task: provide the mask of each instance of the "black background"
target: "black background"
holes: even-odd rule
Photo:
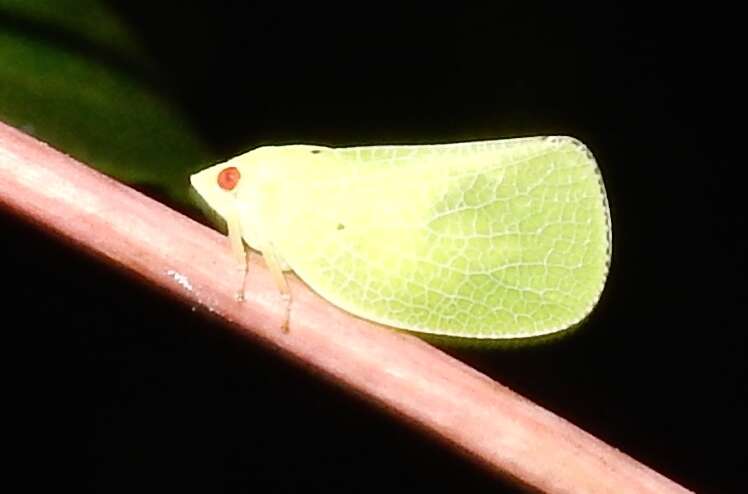
[[[473,366],[689,488],[702,492],[742,492],[746,463],[743,445],[746,384],[745,262],[742,123],[736,122],[739,55],[736,15],[710,3],[706,9],[518,4],[402,6],[388,2],[324,6],[279,2],[260,4],[198,2],[141,6],[122,1],[114,4],[158,61],[163,75],[155,83],[187,111],[217,152],[227,157],[263,143],[307,142],[337,146],[373,143],[444,142],[544,134],[572,134],[589,145],[600,163],[610,199],[614,232],[613,266],[601,304],[583,329],[549,345],[507,350],[446,349]],[[175,491],[228,492],[368,492],[414,490],[429,492],[517,492],[459,456],[367,404],[162,296],[2,211],[0,217],[8,347],[20,361],[12,379],[20,384],[22,395],[15,403],[26,419],[18,429],[28,437],[23,455],[39,472],[28,483],[50,479],[91,492]]]

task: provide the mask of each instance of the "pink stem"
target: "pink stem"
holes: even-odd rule
[[[328,304],[294,277],[289,280],[293,299],[290,330],[287,334],[279,330],[284,318],[284,304],[265,266],[253,255],[244,303],[237,302],[233,294],[243,281],[226,238],[16,130],[0,122],[0,203],[26,218],[166,290],[188,304],[216,314],[241,333],[302,362],[426,430],[499,473],[548,493],[656,493],[689,492],[679,485],[414,336],[397,332],[356,318]]]

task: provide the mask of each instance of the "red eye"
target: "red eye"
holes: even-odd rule
[[[217,178],[217,182],[220,187],[225,190],[229,191],[234,189],[238,183],[241,177],[239,170],[235,167],[227,167],[220,172]]]

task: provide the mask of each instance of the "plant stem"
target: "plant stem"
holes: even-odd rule
[[[240,332],[313,369],[427,431],[495,471],[520,483],[548,493],[662,493],[689,492],[679,485],[414,336],[394,331],[356,318],[328,304],[293,276],[289,280],[293,302],[289,333],[279,330],[285,318],[285,304],[265,266],[253,255],[243,303],[234,297],[243,280],[226,238],[143,195],[87,167],[19,131],[0,123],[0,203],[23,217],[167,291],[188,304],[216,314]]]

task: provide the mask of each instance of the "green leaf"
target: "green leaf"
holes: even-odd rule
[[[105,4],[96,0],[56,1],[0,0],[0,119],[15,126],[111,176],[130,183],[160,190],[173,200],[188,203],[188,174],[212,160],[207,145],[190,126],[186,116],[155,83],[164,76],[138,45],[137,39]]]

